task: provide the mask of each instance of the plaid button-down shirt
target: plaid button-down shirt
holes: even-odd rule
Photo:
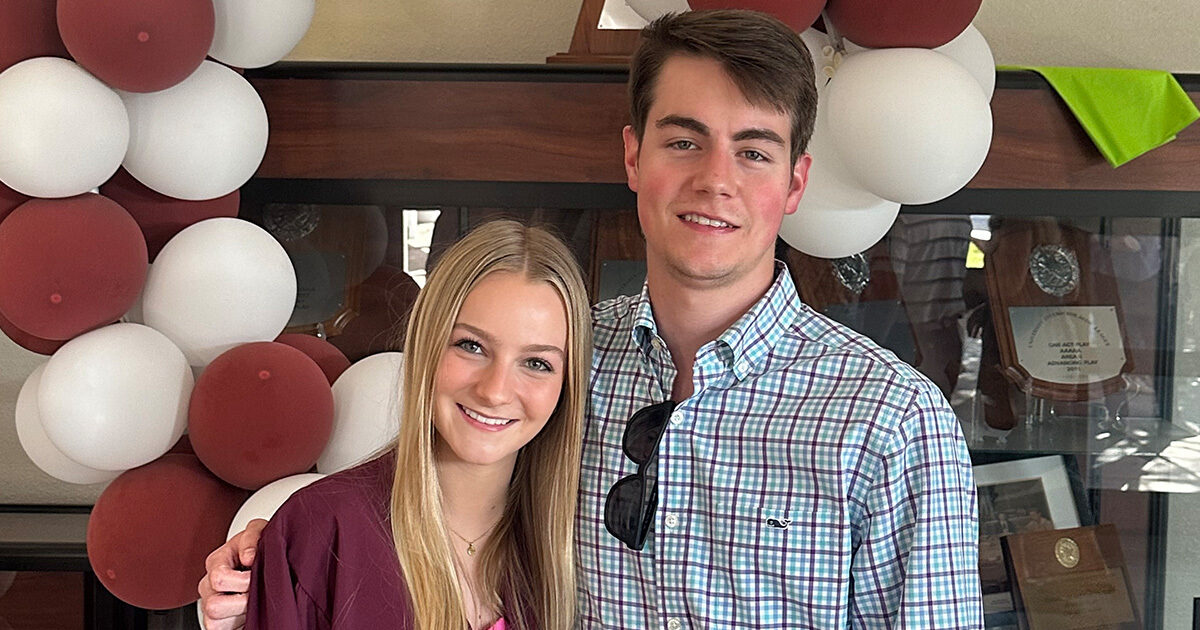
[[[937,389],[910,367],[865,338],[830,321],[801,303],[788,273],[781,263],[769,292],[731,328],[698,351],[694,367],[694,394],[676,408],[659,447],[658,510],[645,548],[635,553],[607,532],[603,522],[606,493],[619,478],[637,471],[620,446],[626,422],[638,408],[667,399],[676,373],[665,344],[658,335],[647,294],[607,301],[594,309],[595,352],[577,524],[581,628],[886,628],[980,628],[982,624],[978,575],[976,501],[969,456],[956,418]]]

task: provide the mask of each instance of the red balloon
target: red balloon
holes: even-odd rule
[[[51,340],[69,339],[91,329],[120,319],[136,301],[144,284],[147,268],[145,243],[136,222],[120,205],[100,195],[89,193],[64,199],[32,199],[14,210],[0,225],[0,309],[13,325],[34,336]]]
[[[341,350],[324,339],[312,335],[302,334],[282,334],[275,341],[300,350],[317,364],[325,375],[330,385],[350,366],[350,361]]]
[[[840,34],[855,43],[870,48],[903,47],[933,48],[946,44],[964,31],[978,12],[982,0],[828,0],[826,16]]]
[[[416,282],[402,270],[384,265],[377,270],[359,287],[353,315],[335,337],[331,334],[329,341],[343,352],[352,363],[375,353],[397,350],[406,328],[411,307],[420,289]]]
[[[3,0],[0,4],[0,71],[27,59],[46,56],[68,57],[68,53],[60,37],[55,16],[55,0]]]
[[[276,342],[257,342],[237,346],[214,359],[201,374],[191,395],[189,414],[189,435],[194,452],[215,475],[232,484],[252,491],[280,478],[310,470],[326,445],[332,432],[333,400],[331,388],[324,374],[315,362],[298,349]]]
[[[247,496],[246,492],[223,483],[208,472],[194,455],[168,454],[144,466],[127,471],[112,481],[99,497],[90,515],[86,537],[88,556],[93,571],[105,587],[118,598],[134,606],[155,610],[178,608],[198,599],[196,586],[205,572],[205,559],[212,550],[224,543],[228,527]]]
[[[169,197],[150,189],[138,181],[122,167],[109,181],[100,187],[100,192],[118,203],[127,210],[139,225],[146,241],[149,258],[152,262],[166,242],[183,229],[202,220],[219,217],[236,217],[239,211],[240,195],[238,190],[214,199],[199,201],[188,201]]]
[[[59,0],[57,6],[58,28],[67,49],[79,64],[111,87],[132,92],[152,92],[162,90],[181,82],[197,69],[206,56],[214,37],[215,15],[212,0],[109,0],[102,2],[94,0]]]
[[[690,7],[694,10],[719,9],[746,9],[759,11],[775,16],[797,32],[807,29],[819,16],[826,4],[826,0],[689,0]]]
[[[2,221],[17,207],[31,198],[10,188],[0,183],[0,221]]]
[[[29,334],[15,326],[0,313],[0,332],[2,332],[18,345],[32,352],[45,355],[51,355],[67,342],[64,340],[45,340]]]

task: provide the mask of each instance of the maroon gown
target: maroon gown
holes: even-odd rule
[[[364,464],[323,478],[294,493],[278,510],[263,531],[251,573],[246,629],[263,628],[273,630],[347,628],[414,628],[410,600],[393,544],[388,513],[394,470],[394,453],[389,453]]]

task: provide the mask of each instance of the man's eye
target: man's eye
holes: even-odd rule
[[[769,159],[767,156],[755,150],[748,150],[743,153],[747,158],[753,161],[768,161]]]
[[[672,148],[684,150],[688,150],[696,148],[696,145],[692,141],[688,140],[678,140],[668,145]]]

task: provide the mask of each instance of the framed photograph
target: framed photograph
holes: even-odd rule
[[[1076,505],[1076,493],[1062,456],[1054,455],[974,466],[974,473],[978,497],[980,538],[979,542],[980,570],[985,618],[988,628],[998,628],[1016,624],[1010,579],[1005,567],[999,538],[1009,534],[1080,526],[1079,510]]]

